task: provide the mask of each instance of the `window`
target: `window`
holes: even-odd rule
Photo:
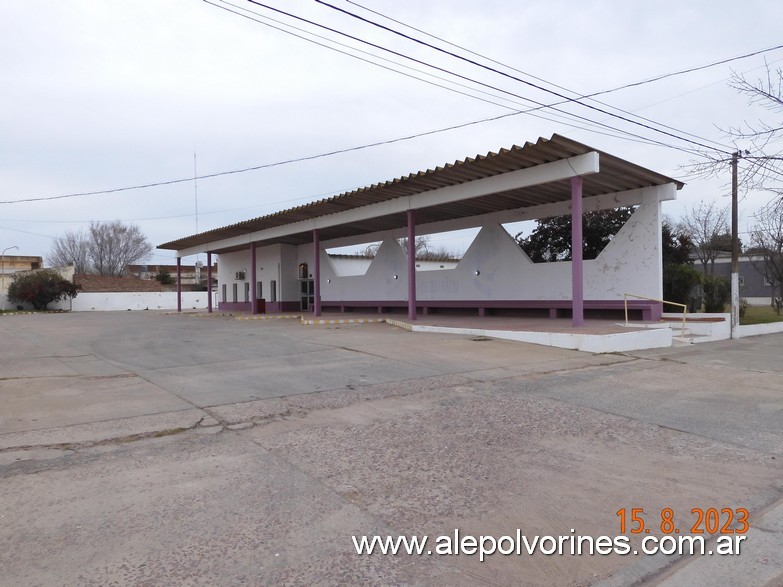
[[[237,283],[233,283],[233,288],[232,286],[233,292],[233,302],[237,302],[238,300],[238,285]]]
[[[738,276],[738,282],[740,287],[744,287],[745,283],[744,279],[744,275],[740,274]]]
[[[273,303],[277,301],[277,284],[275,280],[270,281],[270,302],[274,302]]]
[[[256,299],[263,299],[263,293],[262,282],[258,281],[256,285]]]
[[[227,302],[227,284],[223,283],[225,284],[222,284],[222,300],[223,302]]]
[[[250,283],[245,281],[244,286],[244,301],[249,303],[250,299]]]
[[[764,276],[763,283],[764,286],[772,286],[773,284],[770,280],[768,276]]]

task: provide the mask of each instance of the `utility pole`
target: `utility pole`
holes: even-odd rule
[[[732,242],[731,277],[731,338],[735,340],[739,338],[739,255],[738,220],[738,164],[739,152],[734,152],[731,159],[732,181],[732,220],[731,218]]]

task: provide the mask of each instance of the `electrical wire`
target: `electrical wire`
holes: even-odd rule
[[[465,96],[474,98],[495,105],[513,110],[515,114],[526,114],[539,119],[564,125],[574,128],[621,139],[634,140],[628,138],[629,134],[637,139],[638,143],[676,148],[672,146],[623,131],[612,132],[608,130],[613,128],[601,123],[595,123],[586,118],[577,116],[570,113],[552,114],[558,119],[554,119],[535,112],[545,109],[547,105],[532,107],[522,111],[516,110],[505,104],[499,104],[490,100],[422,79],[414,75],[408,74],[324,44],[258,20],[252,17],[213,3],[209,0],[203,0],[206,3],[231,13],[258,23],[317,45],[380,67],[400,74]],[[286,23],[234,5],[224,0],[219,0],[224,4],[251,14],[259,18],[269,20],[290,28],[309,34],[336,44],[394,64],[444,81],[513,103],[510,99],[487,92],[425,72],[350,46]],[[571,120],[576,117],[583,120],[587,127],[564,121]],[[699,154],[691,150],[679,149],[693,155]],[[608,129],[599,131],[590,126]]]
[[[329,31],[414,62],[431,68],[494,90],[499,92],[513,96],[544,108],[548,108],[577,119],[647,141],[654,141],[652,139],[590,119],[586,117],[555,108],[542,102],[525,97],[515,93],[471,78],[452,71],[415,58],[410,56],[333,28],[270,6],[254,0],[247,0],[252,4]],[[695,155],[697,151],[659,142],[659,144]],[[595,107],[587,105],[590,108],[618,118],[624,118],[617,115],[613,115]],[[658,129],[653,129],[664,134],[675,136]],[[567,100],[578,104],[585,105],[572,99]],[[639,126],[647,126],[641,123],[635,122]],[[533,86],[530,82],[523,82]],[[502,74],[515,79],[507,74]],[[712,149],[701,144],[705,148]],[[546,90],[550,93],[554,92]]]
[[[293,163],[302,162],[395,143],[455,130],[523,114],[530,114],[530,111],[516,111],[499,115],[387,140],[374,142],[348,148],[334,150],[318,154],[209,174],[147,183],[101,190],[87,191],[51,196],[26,198],[14,200],[2,200],[0,204],[8,204],[55,200],[96,195],[102,195],[134,190],[151,188],[188,182],[201,179],[207,179],[259,170]],[[589,97],[617,91],[625,88],[634,87],[666,78],[691,72],[781,48],[781,45],[700,66],[666,74],[584,96]],[[672,147],[672,146],[640,136],[640,142],[653,145]],[[602,133],[617,138],[635,139],[609,133]],[[226,8],[205,0],[209,4],[227,11]],[[680,149],[691,154],[695,151]],[[294,34],[289,31],[281,30],[285,33]],[[279,203],[283,203],[294,200],[287,200]],[[538,108],[548,107],[544,105]],[[242,14],[238,15],[249,18]]]
[[[379,12],[362,5],[352,0],[344,0],[348,3],[395,23],[415,31],[498,65],[561,89],[577,95],[579,100],[586,99],[593,99],[598,96],[607,94],[677,76],[710,68],[783,48],[783,44],[729,58],[723,59],[706,64],[661,75],[636,82],[624,84],[609,89],[586,94],[582,94],[566,87],[544,79],[450,41]],[[710,141],[717,145],[728,149],[730,147],[700,136],[644,117],[598,100],[592,100],[598,103],[629,115],[636,116],[641,119],[674,130],[701,140]],[[558,105],[567,103],[565,100],[552,105]]]
[[[450,80],[394,61],[334,40],[329,38],[257,13],[223,0],[220,3],[253,15],[244,14],[208,0],[202,0],[207,4],[247,19],[322,47],[399,74],[438,87],[466,96],[481,100],[487,103],[497,106],[514,110],[512,107],[489,100],[436,83],[373,61],[334,47],[322,43],[260,20],[258,18],[273,22],[283,26],[363,54],[433,78],[493,97],[496,99],[510,101],[509,99]]]
[[[480,63],[474,60],[431,44],[346,10],[333,5],[323,0],[314,0],[318,3],[354,18],[402,37],[416,43],[486,70],[516,81],[536,89],[553,95],[566,101],[571,102],[612,117],[679,140],[710,150],[723,151],[701,143],[629,118],[567,96],[558,92],[529,81]],[[247,0],[251,3],[277,11],[277,10],[261,3],[256,0]],[[454,75],[465,78],[464,76],[450,72]],[[532,100],[540,105],[545,104]]]

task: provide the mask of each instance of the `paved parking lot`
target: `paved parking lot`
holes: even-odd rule
[[[7,316],[0,319],[0,563],[8,585],[46,585],[315,585],[319,584],[500,585],[684,584],[714,576],[742,586],[781,581],[783,417],[783,335],[621,355],[595,355],[525,344],[448,335],[416,334],[386,325],[307,327],[293,321],[244,321],[142,312]],[[740,557],[694,557],[495,555],[480,563],[477,556],[357,555],[350,536],[375,535],[513,535],[618,535],[618,509],[642,507],[652,519],[667,507],[687,519],[693,507],[749,508],[752,528]]]

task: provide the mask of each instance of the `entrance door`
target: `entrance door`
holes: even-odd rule
[[[310,311],[314,303],[314,280],[310,279],[300,280],[300,311]]]

